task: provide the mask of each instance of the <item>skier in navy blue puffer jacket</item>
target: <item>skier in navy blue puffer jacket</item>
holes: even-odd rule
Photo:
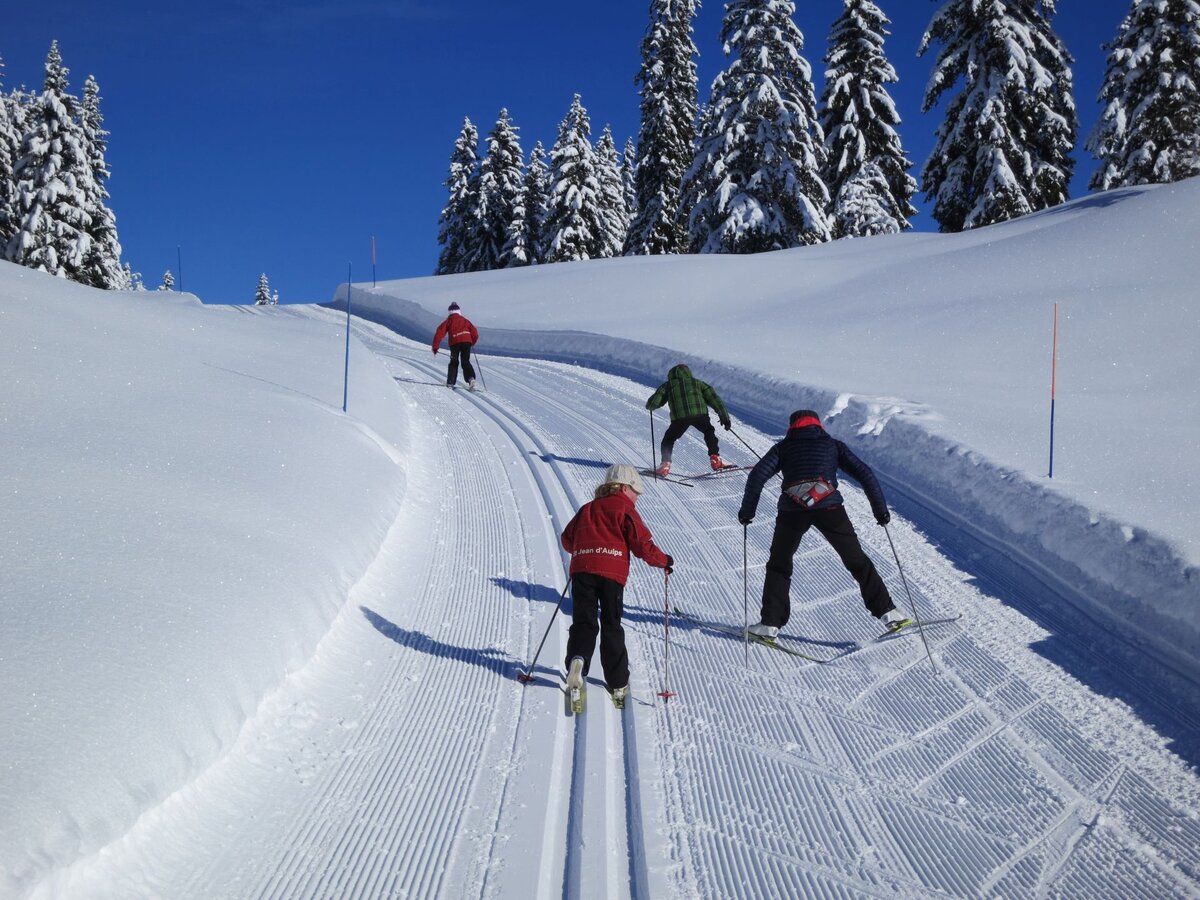
[[[772,641],[790,617],[790,589],[794,555],[807,529],[814,526],[831,545],[858,584],[867,610],[893,631],[912,623],[896,610],[887,589],[869,557],[865,554],[844,507],[836,476],[839,468],[854,478],[864,488],[877,522],[884,526],[891,520],[883,492],[872,470],[843,443],[828,435],[814,410],[801,409],[791,414],[788,434],[765,454],[749,475],[738,517],[743,526],[752,522],[762,490],[769,479],[782,471],[783,483],[762,594],[761,622],[749,628],[754,635]]]

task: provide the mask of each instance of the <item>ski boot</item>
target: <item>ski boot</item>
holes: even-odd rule
[[[580,657],[575,657],[571,660],[566,682],[567,695],[571,711],[574,715],[582,714],[586,707],[586,687],[583,673],[584,659]]]

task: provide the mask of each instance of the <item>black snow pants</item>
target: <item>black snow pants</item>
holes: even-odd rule
[[[569,669],[570,660],[576,656],[584,658],[584,675],[588,673],[598,634],[600,639],[600,657],[607,687],[611,690],[628,685],[629,677],[628,655],[622,623],[624,586],[611,579],[588,573],[577,573],[572,578],[572,621],[567,642],[566,663]]]
[[[470,362],[470,355],[472,346],[471,342],[460,342],[450,346],[450,360],[448,369],[447,384],[452,385],[456,383],[461,358],[463,373],[469,383],[475,380],[475,371]]]
[[[684,434],[689,427],[695,427],[702,433],[710,456],[719,454],[719,446],[715,429],[708,415],[690,417],[672,420],[662,439],[660,447],[662,463],[672,461],[673,445]]]
[[[761,620],[764,624],[783,628],[790,618],[790,587],[793,570],[793,558],[804,535],[810,527],[815,527],[835,550],[846,568],[857,582],[867,610],[877,618],[895,607],[888,591],[873,563],[863,550],[843,505],[816,510],[801,510],[778,514],[766,569],[762,598]]]

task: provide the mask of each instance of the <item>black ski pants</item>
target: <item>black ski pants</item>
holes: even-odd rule
[[[577,573],[572,578],[572,624],[569,630],[566,659],[568,669],[571,659],[577,656],[584,659],[584,675],[588,673],[598,634],[600,639],[600,657],[606,683],[610,690],[629,685],[629,662],[622,623],[624,586],[611,579],[588,573]]]
[[[719,446],[715,429],[708,415],[705,415],[672,420],[662,439],[660,447],[662,462],[668,462],[672,460],[673,447],[675,443],[686,431],[690,427],[695,427],[702,433],[710,456],[719,454]]]
[[[888,591],[873,563],[863,550],[843,505],[828,508],[781,513],[777,516],[763,588],[761,618],[764,624],[783,628],[790,618],[790,587],[793,570],[793,558],[806,532],[811,528],[816,528],[837,553],[843,564],[857,582],[867,610],[877,618],[895,607]]]
[[[470,342],[460,342],[450,346],[450,360],[448,369],[447,384],[452,385],[456,383],[461,359],[463,373],[468,382],[475,381],[475,371],[470,362],[470,355],[472,346]]]

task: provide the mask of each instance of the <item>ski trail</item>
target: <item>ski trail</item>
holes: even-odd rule
[[[1200,897],[1200,780],[1135,711],[1150,708],[1170,727],[1186,728],[1198,710],[1195,689],[1166,690],[1154,706],[1121,704],[1124,694],[1176,684],[1127,642],[1116,647],[1085,625],[1064,629],[1065,657],[1105,671],[1112,697],[1091,688],[1039,650],[1047,631],[989,593],[1052,595],[1053,588],[1014,563],[995,565],[981,584],[969,581],[927,537],[898,515],[890,527],[919,616],[965,613],[963,620],[929,631],[935,676],[915,635],[883,640],[834,552],[812,535],[796,556],[788,639],[824,652],[866,644],[835,664],[815,665],[672,616],[667,644],[662,573],[634,561],[625,594],[632,695],[623,713],[610,707],[595,659],[585,716],[565,717],[561,681],[568,615],[558,614],[528,687],[514,680],[537,648],[565,580],[558,534],[612,462],[649,463],[648,386],[559,363],[484,356],[488,392],[448,391],[441,359],[379,326],[355,320],[353,333],[388,365],[415,446],[399,453],[409,481],[405,502],[382,551],[311,660],[262,705],[227,758],[60,884],[59,896],[262,897],[391,896],[677,898],[1009,896]],[[772,526],[769,491],[746,532],[734,519],[745,479],[734,475],[685,488],[649,479],[639,509],[661,546],[677,559],[670,600],[701,618],[737,626],[755,619]],[[857,487],[843,484],[848,512],[899,605],[908,605],[888,543]],[[675,449],[680,466],[699,471],[707,456],[692,432]],[[284,312],[341,326],[342,314],[311,308]],[[723,456],[750,463],[749,453],[720,434]],[[773,437],[736,423],[751,446],[768,447]],[[748,591],[743,595],[743,535],[747,540]]]

